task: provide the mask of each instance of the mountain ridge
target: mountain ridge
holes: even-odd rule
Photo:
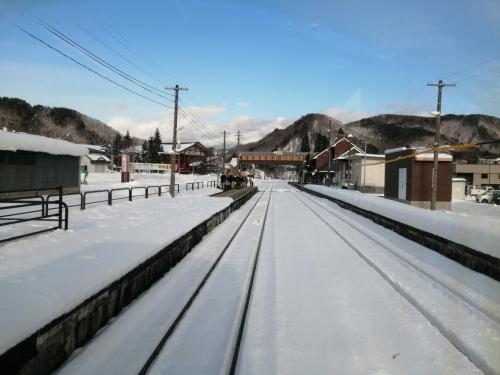
[[[368,152],[374,153],[383,152],[388,149],[406,146],[417,146],[430,147],[434,144],[435,118],[410,115],[383,114],[369,117],[345,124],[327,115],[316,113],[310,113],[301,117],[283,129],[276,128],[258,141],[240,145],[240,151],[275,151],[296,152],[300,151],[304,135],[308,137],[310,149],[314,150],[315,138],[319,134],[334,141],[337,132],[342,128],[346,134],[353,136],[352,141],[359,145],[366,142]],[[50,107],[39,105],[32,106],[22,99],[3,97],[0,100],[0,126],[16,131],[64,139],[76,143],[101,145],[110,144],[119,132],[106,124],[74,110],[62,107]],[[478,114],[459,115],[449,114],[441,117],[441,131],[440,144],[480,143],[500,140],[500,118],[488,115]],[[492,158],[500,156],[500,143],[484,144],[474,151],[455,152],[456,158],[474,161],[480,158]]]

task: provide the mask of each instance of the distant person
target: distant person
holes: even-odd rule
[[[225,173],[222,173],[220,177],[220,188],[223,190],[227,189],[226,188],[225,183],[227,178]]]

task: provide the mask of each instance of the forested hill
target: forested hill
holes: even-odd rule
[[[276,129],[258,141],[241,146],[240,149],[246,151],[300,151],[303,145],[302,141],[306,136],[311,151],[315,151],[316,140],[320,137],[328,137],[331,123],[333,141],[338,130],[341,126],[345,133],[353,135],[352,140],[360,145],[366,140],[369,152],[383,152],[388,149],[406,146],[417,146],[430,147],[434,144],[435,126],[435,118],[429,117],[398,115],[390,114],[374,116],[343,125],[338,121],[328,116],[321,114],[309,114],[302,117],[284,129]],[[500,140],[500,119],[495,117],[481,114],[461,115],[450,114],[442,117],[440,144],[478,143]],[[457,153],[457,157],[474,161],[480,157],[491,158],[500,156],[500,143],[492,143],[481,146],[476,150]]]
[[[101,144],[108,144],[120,133],[98,120],[91,118],[72,109],[57,107],[50,107],[39,105],[32,105],[21,99],[16,98],[0,97],[0,128],[6,128],[11,131],[23,132],[68,140],[75,143],[100,145]]]

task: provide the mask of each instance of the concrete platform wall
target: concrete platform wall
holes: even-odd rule
[[[306,188],[300,184],[294,183],[289,183],[293,186],[308,193],[331,201],[336,203],[343,208],[350,210],[358,214],[370,219],[376,223],[385,227],[407,238],[439,253],[477,272],[479,272],[496,280],[500,281],[500,259],[452,241],[410,226],[406,224],[388,218],[381,215],[361,208],[343,201]]]
[[[179,261],[196,245],[201,241],[203,237],[221,223],[234,211],[239,208],[257,192],[257,188],[250,188],[246,193],[235,199],[231,205],[215,214],[138,266],[64,315],[60,316],[0,356],[0,373],[5,374],[35,374],[40,375],[49,374],[59,367],[70,355],[77,348],[82,346],[90,340],[98,330],[132,301],[145,291]]]

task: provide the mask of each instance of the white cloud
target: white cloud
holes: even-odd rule
[[[351,122],[356,121],[363,118],[369,117],[375,114],[365,111],[361,110],[355,110],[346,108],[338,107],[328,109],[324,110],[323,113],[340,121],[345,124]]]
[[[248,107],[250,105],[249,103],[244,101],[239,101],[241,102],[237,102],[236,105],[237,107],[244,108]]]
[[[241,115],[231,119],[224,125],[231,133],[234,139],[229,143],[234,144],[236,143],[236,135],[239,129],[241,136],[240,142],[244,144],[256,141],[260,139],[277,128],[281,129],[291,124],[291,121],[284,117],[278,117],[270,119],[263,119],[253,118],[249,116]]]
[[[165,111],[165,112],[157,114],[148,119],[144,119],[136,120],[130,117],[121,116],[113,117],[108,121],[108,125],[119,131],[122,135],[129,131],[132,136],[144,139],[146,139],[153,135],[157,127],[158,128],[163,138],[167,139],[166,135],[172,132],[173,112]]]
[[[204,107],[185,107],[184,110],[189,116],[179,111],[178,122],[178,141],[185,142],[198,141],[209,147],[214,146],[221,147],[223,142],[223,131],[227,131],[226,146],[231,147],[237,144],[237,134],[240,130],[240,142],[244,144],[259,140],[276,128],[281,129],[289,125],[292,121],[284,117],[277,117],[269,119],[260,119],[245,115],[235,116],[224,120],[219,117],[227,112],[225,107],[217,106],[208,106]],[[132,136],[147,139],[158,128],[164,142],[171,142],[173,134],[173,110],[153,114],[146,119],[136,120],[128,116],[117,116],[110,119],[107,124],[124,134],[128,130]]]

